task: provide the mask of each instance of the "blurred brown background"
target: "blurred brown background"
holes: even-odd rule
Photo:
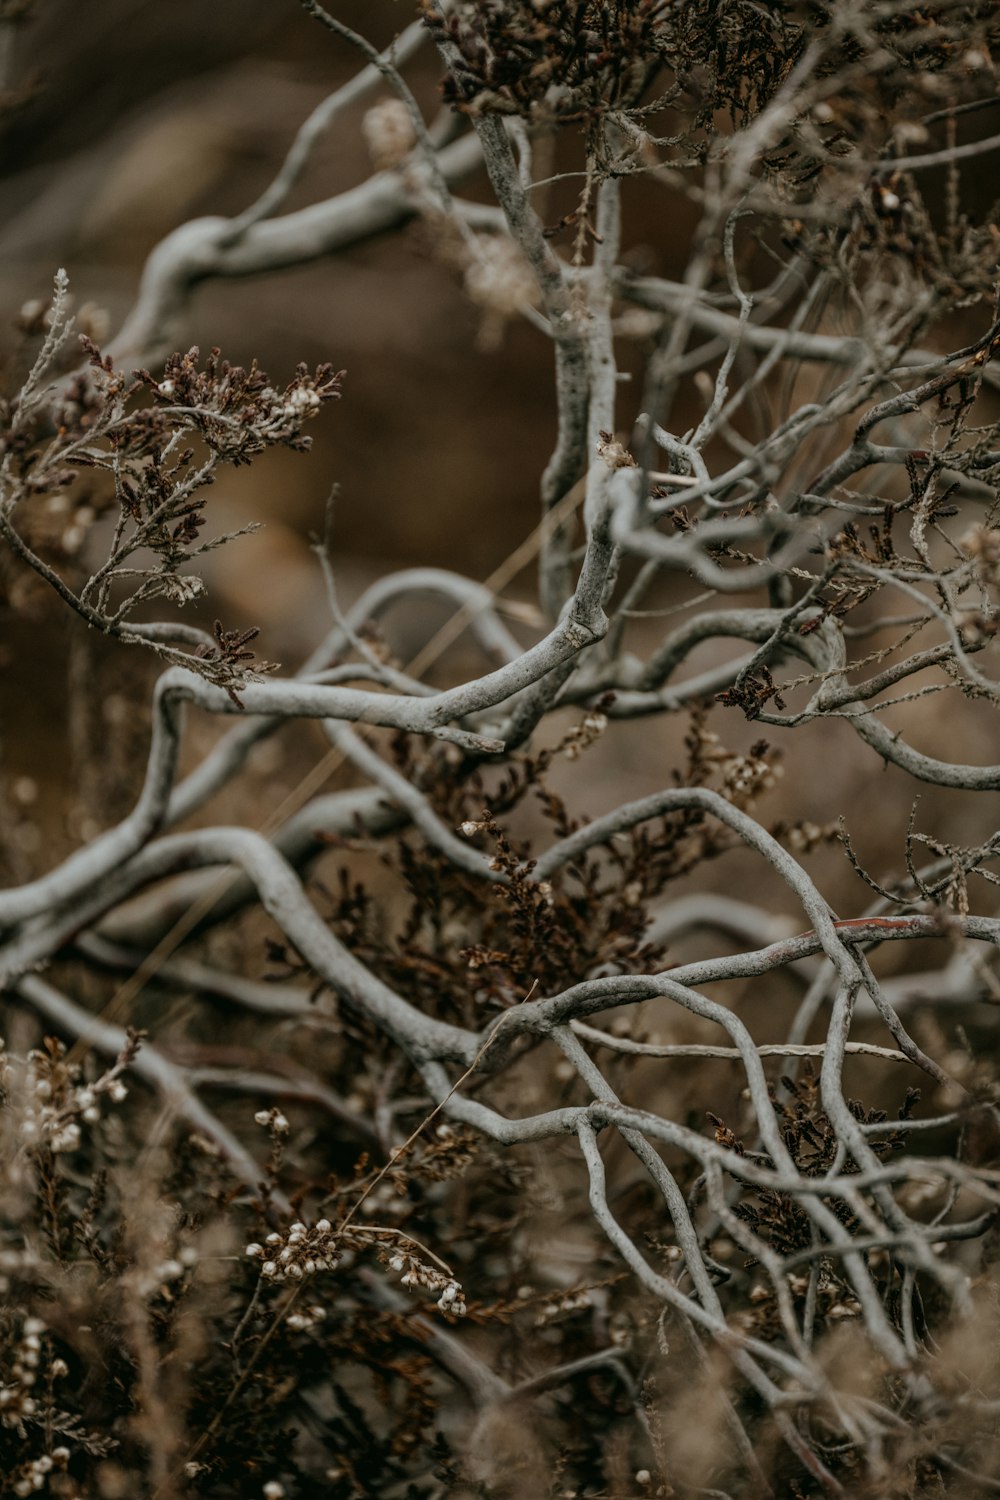
[[[284,566],[296,561],[296,540],[319,524],[330,483],[338,483],[337,551],[377,563],[435,561],[481,575],[536,522],[538,476],[553,437],[549,353],[540,334],[513,326],[496,353],[476,354],[477,312],[465,301],[454,275],[434,261],[419,231],[409,229],[305,269],[244,281],[211,282],[196,291],[184,331],[185,343],[218,344],[228,358],[245,363],[255,355],[276,381],[289,378],[296,362],[328,360],[348,370],[344,401],[313,428],[316,449],[306,461],[279,452],[220,486],[212,500],[218,516],[266,518],[268,538],[230,552],[222,581],[241,596],[240,570],[267,547]],[[164,8],[101,0],[82,14],[66,0],[43,0],[17,36],[12,83],[34,82],[34,92],[8,126],[4,146],[3,223],[0,234],[5,322],[27,298],[47,295],[56,266],[66,265],[76,301],[106,308],[113,333],[133,300],[145,256],[171,228],[205,213],[230,215],[246,207],[272,179],[298,127],[316,103],[357,71],[362,59],[287,0],[227,0],[208,8],[188,0]],[[285,209],[292,210],[362,182],[372,169],[357,126],[382,89],[337,119]],[[380,46],[412,19],[412,7],[389,0],[337,4],[336,14]],[[301,587],[288,587],[276,567],[268,570],[268,611],[287,628],[288,608],[301,600]],[[407,74],[432,112],[439,69],[429,46]]]

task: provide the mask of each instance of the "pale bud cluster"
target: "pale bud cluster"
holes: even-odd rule
[[[820,844],[831,841],[839,836],[839,826],[835,823],[821,825],[805,820],[787,828],[782,835],[785,846],[792,853],[799,854],[812,852]]]
[[[981,610],[969,609],[954,612],[954,620],[965,646],[970,649],[977,648],[997,635],[998,629],[998,620],[995,613],[988,614]]]
[[[502,317],[510,317],[533,305],[538,297],[537,283],[530,266],[514,241],[500,235],[480,235],[475,237],[474,251],[467,264],[464,277],[465,291],[473,302]]]
[[[156,1262],[151,1266],[137,1275],[135,1283],[138,1294],[144,1298],[170,1295],[171,1284],[182,1280],[186,1272],[192,1269],[197,1263],[199,1253],[191,1246],[185,1246],[174,1256],[170,1256]]]
[[[312,1304],[307,1307],[301,1308],[290,1314],[286,1320],[288,1328],[300,1332],[309,1331],[319,1326],[326,1317],[326,1311],[320,1304]]]
[[[859,1318],[862,1312],[860,1304],[852,1298],[845,1298],[836,1302],[827,1309],[824,1315],[829,1319],[835,1321],[842,1321]]]
[[[977,574],[982,583],[1000,589],[1000,530],[990,528],[984,525],[974,525],[960,539],[959,544],[962,549],[974,562]]]
[[[751,804],[763,793],[772,789],[783,772],[781,765],[773,765],[761,757],[733,755],[723,762],[723,778],[722,793],[735,807],[744,808]]]
[[[33,1393],[41,1372],[43,1349],[42,1339],[47,1325],[40,1318],[29,1316],[24,1321],[20,1337],[10,1348],[11,1361],[6,1377],[0,1385],[0,1426],[20,1429],[26,1419],[34,1418],[38,1410],[38,1404]],[[12,1491],[14,1495],[28,1495],[45,1487],[48,1475],[54,1467],[64,1466],[69,1457],[69,1449],[58,1448],[26,1465],[13,1482]],[[66,1377],[70,1369],[62,1358],[48,1358],[44,1377],[47,1384]]]
[[[30,1317],[24,1321],[21,1337],[13,1352],[13,1361],[10,1368],[10,1382],[0,1386],[0,1418],[5,1426],[17,1426],[25,1416],[34,1415],[36,1404],[30,1392],[36,1382],[42,1347],[41,1336],[46,1330],[46,1326],[40,1318]]]
[[[593,1298],[590,1292],[585,1289],[546,1303],[535,1316],[535,1327],[541,1328],[564,1316],[593,1307]]]
[[[717,733],[699,724],[694,732],[694,751],[698,761],[704,766],[711,766],[729,787],[742,780],[749,783],[764,772],[769,772],[774,776],[782,774],[759,757],[741,755],[726,747]],[[724,787],[722,794],[729,795]]]
[[[293,420],[302,420],[308,418],[321,407],[321,400],[318,394],[314,389],[303,386],[297,386],[292,388],[288,395],[284,410],[286,415]]]
[[[245,1248],[245,1255],[260,1262],[260,1276],[275,1282],[296,1281],[304,1279],[325,1270],[335,1270],[343,1259],[336,1247],[336,1234],[330,1221],[321,1218],[311,1227],[299,1221],[292,1224],[286,1233],[273,1232],[267,1236],[263,1244],[252,1243]]]
[[[930,139],[930,132],[926,126],[916,121],[907,120],[897,123],[893,129],[893,135],[898,147],[902,149],[919,147],[927,144]]]
[[[306,421],[315,415],[322,406],[322,398],[307,374],[299,381],[294,382],[283,392],[268,385],[260,392],[260,401],[265,407],[255,424],[260,435],[265,438],[286,433],[289,425],[296,430]],[[173,384],[164,380],[158,388],[162,394],[164,386]]]
[[[443,1311],[457,1317],[465,1316],[467,1309],[461,1285],[453,1278],[407,1252],[398,1249],[389,1256],[388,1263],[390,1269],[400,1274],[401,1284],[409,1288],[420,1288],[437,1294],[437,1306]]]
[[[34,1050],[28,1054],[24,1098],[24,1114],[19,1127],[21,1142],[32,1147],[47,1146],[53,1153],[69,1153],[78,1149],[81,1142],[81,1121],[91,1126],[100,1120],[102,1098],[119,1105],[129,1092],[118,1076],[120,1065],[115,1066],[93,1083],[80,1083],[78,1067],[66,1065],[63,1060],[65,1050],[61,1043],[49,1043],[49,1050]]]
[[[575,760],[604,733],[608,725],[608,720],[605,714],[596,710],[591,710],[586,714],[581,723],[568,733],[561,745],[562,752],[566,759]]]
[[[413,148],[416,140],[413,123],[409,111],[402,100],[393,98],[385,100],[368,110],[363,119],[361,130],[373,164],[377,170],[393,170],[401,166]]]
[[[987,72],[994,72],[994,64],[988,53],[979,47],[968,48],[962,55],[961,60],[963,68],[972,73]]]
[[[62,533],[61,547],[66,556],[72,556],[79,552],[96,517],[93,508],[87,505],[79,505],[74,510],[71,522]]]
[[[203,580],[195,575],[185,575],[174,572],[164,574],[160,582],[164,596],[181,605],[201,596],[206,590]]]
[[[606,433],[597,445],[596,450],[598,454],[611,469],[636,467],[636,460],[623,443]]]
[[[255,1123],[268,1130],[271,1134],[281,1136],[287,1135],[290,1129],[288,1120],[278,1108],[273,1108],[257,1111],[254,1116]]]
[[[13,1496],[20,1497],[28,1496],[47,1488],[50,1475],[55,1471],[65,1469],[71,1452],[66,1446],[58,1446],[52,1450],[51,1454],[45,1454],[32,1460],[23,1467],[16,1479],[12,1479],[10,1492]]]

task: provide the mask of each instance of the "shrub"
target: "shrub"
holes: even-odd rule
[[[366,56],[365,71],[313,113],[270,189],[238,218],[194,220],[157,246],[135,308],[107,350],[74,343],[66,276],[22,321],[38,357],[3,413],[0,519],[6,609],[30,610],[48,590],[92,630],[160,657],[146,782],[131,812],[58,863],[20,872],[0,894],[0,976],[9,1013],[4,1091],[0,1460],[4,1493],[82,1496],[764,1495],[969,1496],[996,1488],[997,1184],[995,1044],[979,1006],[996,1002],[995,834],[986,822],[1000,767],[967,761],[982,713],[994,707],[1000,548],[996,390],[998,224],[969,181],[1000,141],[976,129],[993,104],[998,15],[988,3],[595,4],[588,0],[432,1],[383,54],[311,0],[315,20]],[[341,394],[349,442],[350,380],[328,363],[281,386],[212,352],[163,357],[195,280],[299,262],[410,222],[482,315],[484,354],[522,317],[552,343],[556,441],[540,482],[538,609],[504,596],[517,563],[486,585],[431,567],[387,576],[343,614],[323,547],[335,624],[294,676],[253,656],[254,628],[176,618],[202,591],[197,559],[234,536],[212,536],[211,481],[274,446],[304,449],[309,419]],[[376,168],[364,187],[315,207],[313,238],[282,207],[318,134],[349,100],[384,87],[363,128]],[[228,826],[201,812],[219,791],[238,787],[255,744],[318,719],[332,748],[293,796]],[[427,684],[444,640],[397,660],[383,614],[426,592],[445,597],[482,670]],[[681,278],[643,271],[629,252],[630,205],[658,192],[695,222]],[[817,821],[809,792],[854,739],[871,775],[840,821]],[[403,72],[421,42],[439,49],[445,113],[429,130]],[[674,717],[647,794],[624,801],[619,757]],[[184,705],[236,722],[181,776]],[[846,917],[820,888],[836,857],[856,876]],[[933,826],[880,788],[930,786]],[[946,733],[910,706],[949,692]],[[457,196],[483,168],[493,203]],[[359,784],[321,794],[334,763]]]

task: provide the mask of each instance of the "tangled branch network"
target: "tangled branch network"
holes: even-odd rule
[[[956,720],[995,709],[1000,551],[995,224],[963,200],[968,160],[998,147],[994,135],[959,143],[955,124],[992,101],[984,65],[992,7],[942,5],[918,38],[899,5],[833,5],[825,25],[783,20],[724,54],[697,29],[701,7],[434,4],[383,53],[306,0],[319,23],[367,56],[363,71],[313,112],[269,191],[243,215],[187,223],[154,250],[122,333],[73,377],[57,374],[71,328],[60,278],[35,370],[7,414],[0,527],[13,566],[49,587],[89,626],[162,658],[144,787],[131,813],[56,866],[0,891],[0,985],[78,1047],[119,1056],[136,996],[155,982],[218,998],[268,1021],[297,1020],[371,1050],[411,1090],[408,1108],[510,1149],[559,1138],[576,1144],[594,1221],[661,1319],[733,1365],[725,1423],[749,1473],[758,1412],[767,1411],[803,1481],[832,1494],[886,1474],[905,1435],[923,1427],[933,1462],[988,1477],[990,1460],[939,1435],[958,1410],[969,1434],[988,1427],[997,1397],[939,1372],[933,1331],[975,1316],[1000,1202],[995,1090],[976,1050],[946,1040],[950,1016],[995,999],[1000,919],[975,904],[992,890],[1000,836],[983,825],[973,843],[899,830],[900,877],[854,868],[869,887],[862,909],[838,914],[806,869],[813,849],[840,836],[805,819],[762,822],[778,766],[767,744],[729,752],[705,720],[761,726],[794,767],[795,729],[825,719],[831,757],[857,753],[860,778],[890,766],[923,784],[994,809],[1000,765],[936,758],[907,739],[899,706],[957,694]],[[523,317],[552,345],[557,433],[542,479],[537,634],[528,641],[498,589],[434,567],[389,574],[342,614],[293,678],[253,661],[248,634],[149,618],[151,602],[193,598],[212,473],[273,445],[304,446],[303,428],[343,385],[330,365],[276,390],[261,373],[176,355],[159,375],[119,373],[169,349],[194,284],[328,256],[414,219],[494,330]],[[316,719],[359,785],[315,795],[266,831],[189,823],[239,778],[255,744],[301,719]],[[687,748],[657,788],[586,822],[545,781],[554,759],[657,716],[684,719]],[[309,870],[331,846],[385,854],[409,879],[416,915],[381,946],[326,910]],[[444,598],[484,662],[479,676],[435,687],[370,644],[382,616],[426,593]],[[205,1101],[220,1076],[169,1058],[152,1030],[129,1064],[183,1125],[210,1139],[251,1196],[265,1177],[252,1149]],[[383,88],[364,125],[377,170],[350,193],[282,215],[315,142],[346,106]],[[177,950],[260,906],[302,982],[265,983]],[[640,271],[627,249],[633,192],[683,200],[695,225],[678,279]],[[111,499],[91,523],[112,545],[98,567],[36,519],[83,467],[105,474]],[[856,1054],[886,1075],[916,1069],[937,1108],[891,1120],[848,1099],[843,1072]],[[729,1069],[727,1119],[670,1111],[670,1072],[699,1057]],[[740,849],[778,910],[680,881]],[[436,45],[446,74],[444,111],[428,126],[404,74],[423,45]],[[655,1237],[608,1181],[619,1138],[658,1202]],[[838,1318],[859,1329],[877,1380],[852,1385],[825,1350]],[[178,772],[186,711],[236,720],[186,776]],[[370,1116],[333,1099],[331,1110],[389,1153],[409,1142],[391,1108]],[[785,1038],[755,1036],[756,1003],[780,982],[794,999]],[[130,975],[101,1016],[71,997],[75,973]],[[969,58],[935,97],[919,80],[950,67],[958,34]],[[459,1384],[477,1380],[446,1342],[430,1343]],[[475,174],[486,174],[493,205],[455,196]],[[513,827],[537,792],[531,850]],[[673,958],[702,933],[711,956]],[[288,1200],[272,1186],[269,1212],[283,1223]],[[556,172],[553,141],[581,159]],[[433,983],[412,959],[417,948],[434,960]],[[446,1276],[442,1317],[462,1300]]]

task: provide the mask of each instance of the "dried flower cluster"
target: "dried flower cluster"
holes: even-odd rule
[[[126,1097],[128,1091],[120,1076],[130,1060],[139,1041],[135,1037],[111,1068],[91,1083],[81,1082],[80,1067],[67,1061],[65,1044],[55,1038],[47,1038],[44,1047],[30,1051],[22,1077],[15,1078],[3,1054],[5,1086],[22,1092],[23,1115],[19,1127],[20,1140],[32,1149],[44,1148],[54,1153],[72,1153],[80,1147],[82,1125],[94,1126],[100,1121],[102,1102],[120,1105]]]
[[[323,1270],[336,1270],[341,1257],[335,1249],[336,1238],[329,1220],[321,1219],[313,1226],[309,1227],[298,1221],[292,1224],[286,1235],[274,1233],[268,1235],[263,1245],[252,1243],[245,1248],[245,1255],[261,1261],[261,1276],[271,1280],[300,1280]]]
[[[363,134],[374,165],[378,170],[392,170],[402,166],[416,143],[412,120],[405,104],[399,99],[386,99],[366,112],[362,125]]]
[[[168,358],[161,376],[141,370],[127,378],[85,333],[78,338],[88,363],[57,386],[61,362],[76,352],[66,273],[60,270],[43,326],[46,333],[30,374],[17,396],[0,405],[0,534],[7,544],[0,596],[24,605],[44,583],[90,625],[123,641],[143,645],[231,691],[273,669],[267,662],[248,667],[253,655],[228,649],[227,641],[247,642],[257,631],[227,632],[193,651],[178,649],[204,633],[173,621],[138,623],[136,611],[160,598],[183,607],[204,593],[203,581],[189,565],[230,537],[203,538],[209,489],[221,467],[246,465],[271,446],[307,451],[310,439],[301,430],[324,404],[339,397],[343,373],[326,364],[311,372],[302,364],[284,391],[273,388],[262,370],[229,365],[215,348],[201,365],[198,348]],[[107,554],[102,560],[86,542],[98,537]]]

